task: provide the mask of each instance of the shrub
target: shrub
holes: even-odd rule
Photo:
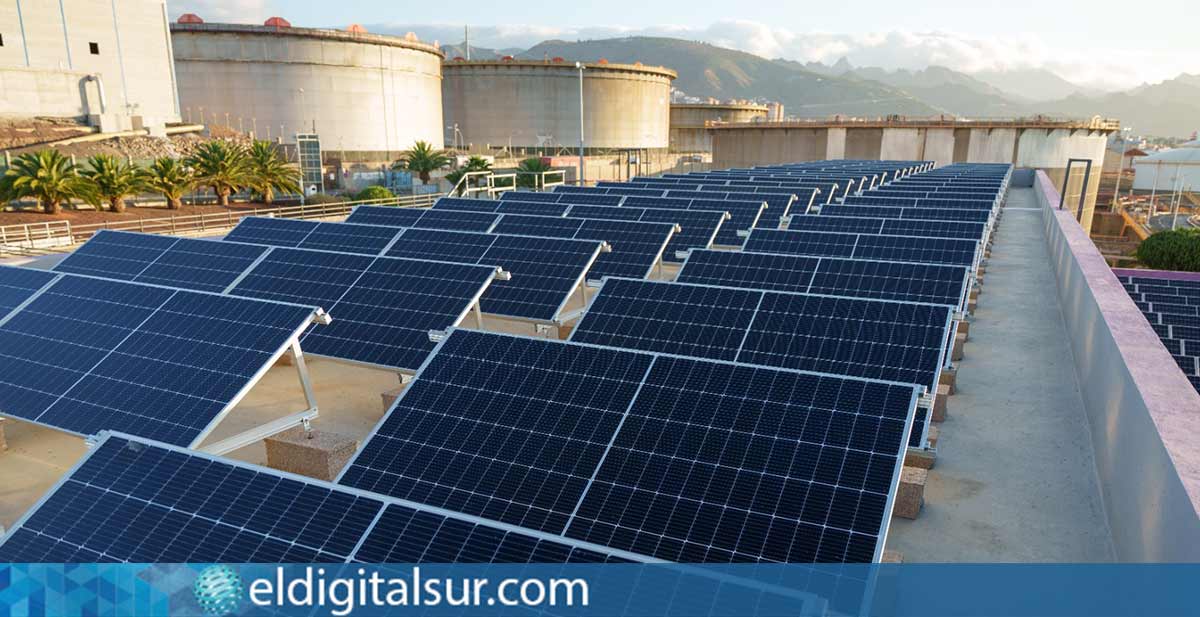
[[[317,193],[317,194],[306,196],[305,201],[306,204],[322,204],[339,203],[347,201],[345,197],[330,195],[322,193]]]
[[[357,201],[388,199],[393,198],[394,194],[390,190],[383,186],[374,185],[366,187],[357,193],[353,199]]]
[[[1137,251],[1137,257],[1143,265],[1155,269],[1200,272],[1200,229],[1178,229],[1155,233],[1141,243]]]

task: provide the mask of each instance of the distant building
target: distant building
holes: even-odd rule
[[[106,132],[143,128],[159,133],[166,123],[180,120],[166,6],[162,0],[115,0],[111,2],[2,2],[0,10],[0,117],[68,117],[82,119]]]
[[[1132,160],[1135,173],[1133,186],[1134,190],[1143,191],[1172,192],[1177,190],[1188,191],[1200,190],[1200,142],[1195,140],[1183,144],[1177,148],[1162,151]]]

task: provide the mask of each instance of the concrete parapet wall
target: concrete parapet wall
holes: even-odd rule
[[[1037,171],[1034,189],[1043,212],[1045,235],[1057,279],[1059,300],[1072,348],[1078,383],[1091,432],[1098,478],[1118,560],[1132,562],[1200,562],[1200,442],[1200,396],[1174,364],[1172,358],[1069,210],[1057,210],[1059,194],[1047,173]]]

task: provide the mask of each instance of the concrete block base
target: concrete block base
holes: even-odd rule
[[[929,470],[934,466],[936,459],[936,451],[931,449],[909,449],[905,455],[904,462],[904,467],[912,467]]]
[[[974,314],[976,310],[977,306],[977,300],[969,300],[967,306],[967,314]]]
[[[884,550],[881,559],[881,563],[890,564],[903,564],[903,555],[901,552],[892,550]]]
[[[970,321],[958,321],[957,334],[960,334],[969,337],[970,327]]]
[[[383,408],[385,412],[391,408],[404,390],[406,386],[402,386],[381,393],[381,400]]]
[[[939,385],[943,385],[948,387],[948,394],[953,395],[956,390],[957,369],[951,368],[949,369],[945,369],[941,372],[939,380]]]
[[[937,394],[934,400],[934,404],[930,414],[933,422],[944,422],[947,415],[947,400],[950,395],[950,387],[939,383],[937,390]]]
[[[930,425],[927,431],[927,439],[930,448],[936,448],[940,437],[940,428],[935,425]]]
[[[977,301],[981,291],[981,288],[978,286],[974,287],[969,293],[968,299],[971,301]]]
[[[964,355],[964,348],[967,337],[963,334],[956,334],[952,350],[951,359],[952,361],[957,362],[962,360]]]
[[[276,362],[275,366],[295,366],[294,358],[292,354],[286,351]]]
[[[928,473],[925,469],[914,467],[903,467],[899,487],[894,504],[893,515],[901,518],[916,519],[923,505],[923,495]]]
[[[295,427],[264,440],[267,456],[267,465],[275,469],[328,481],[332,481],[357,451],[358,443],[354,438],[336,433],[319,431],[307,432],[301,427]]]

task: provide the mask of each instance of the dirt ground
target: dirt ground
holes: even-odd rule
[[[279,206],[269,206],[259,203],[247,203],[245,204],[234,204],[227,208],[215,205],[184,205],[181,209],[171,210],[162,205],[150,205],[130,206],[125,213],[115,213],[107,211],[85,210],[64,210],[62,214],[55,216],[45,214],[38,210],[26,210],[18,212],[0,211],[0,226],[21,224],[38,223],[66,220],[75,225],[98,224],[108,222],[126,221],[144,218],[163,218],[167,217],[230,212],[236,213],[247,213],[256,208],[260,209]]]

